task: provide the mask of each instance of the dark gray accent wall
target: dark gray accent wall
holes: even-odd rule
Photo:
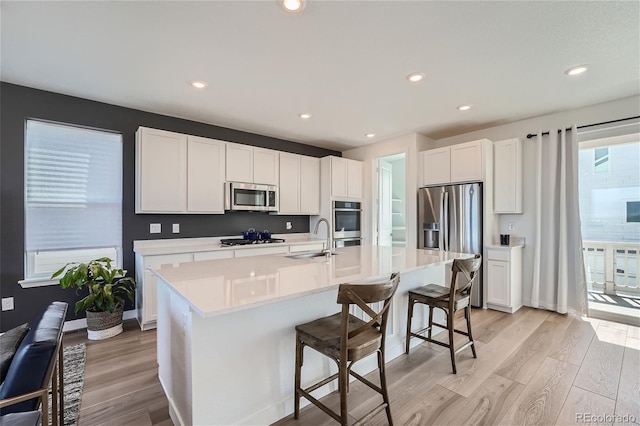
[[[135,215],[135,132],[139,126],[143,126],[311,156],[342,155],[337,152],[284,140],[103,103],[1,82],[0,90],[0,296],[14,297],[15,309],[0,314],[0,330],[6,330],[22,323],[32,321],[52,300],[62,300],[72,304],[80,298],[71,290],[63,290],[57,286],[22,289],[18,283],[24,276],[24,132],[26,119],[32,118],[119,132],[123,137],[123,262],[130,275],[134,275],[133,241],[145,239],[203,237],[241,234],[242,230],[252,227],[277,233],[292,232],[285,229],[285,221],[293,222],[293,232],[309,232],[308,216],[271,216],[265,213],[235,212],[222,215]],[[149,234],[149,223],[162,223],[162,234]],[[74,314],[71,308],[66,320],[83,318],[85,313]],[[180,223],[180,234],[171,234],[171,223]],[[133,308],[130,304],[125,309]]]

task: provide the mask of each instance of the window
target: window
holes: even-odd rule
[[[594,149],[595,160],[594,167],[595,172],[609,172],[609,147],[604,147],[602,148],[598,148]]]
[[[25,279],[47,279],[65,263],[76,261],[84,262],[99,257],[111,257],[119,267],[122,263],[122,138],[119,134],[33,120],[28,120],[25,141]]]
[[[626,206],[627,208],[626,213],[627,213],[626,217],[626,221],[627,223],[632,222],[640,222],[640,201],[636,201],[632,202],[627,202]]]

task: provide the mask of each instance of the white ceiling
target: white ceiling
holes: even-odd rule
[[[342,150],[417,131],[435,139],[526,118],[640,94],[640,1],[489,2],[309,1],[301,14],[286,13],[275,0],[260,1],[148,2],[1,2],[1,77],[3,81],[320,146]],[[591,64],[588,73],[575,78],[566,77],[563,70],[581,63]],[[425,81],[409,85],[404,76],[414,71],[425,73]],[[209,82],[207,90],[198,91],[189,86],[194,79]],[[455,109],[459,104],[473,104],[471,111],[460,112]],[[305,122],[297,116],[304,111],[314,115]],[[378,135],[371,140],[364,137],[369,131]]]

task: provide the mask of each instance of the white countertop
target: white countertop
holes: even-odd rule
[[[205,318],[329,290],[341,283],[386,279],[394,270],[402,273],[452,262],[454,258],[471,256],[466,254],[394,247],[370,246],[357,246],[337,249],[338,254],[329,258],[293,259],[281,254],[192,262],[173,265],[164,265],[153,272],[189,304],[196,313]]]
[[[313,238],[309,233],[300,233],[298,234],[274,234],[271,238],[285,239],[284,243],[257,244],[240,246],[221,246],[220,239],[241,239],[242,236],[211,237],[172,239],[144,240],[138,240],[134,241],[133,251],[137,254],[145,256],[154,255],[161,255],[183,253],[191,253],[208,251],[229,250],[242,250],[263,247],[273,247],[282,246],[301,245],[313,243],[324,243],[326,239]]]

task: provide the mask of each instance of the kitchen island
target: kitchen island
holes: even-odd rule
[[[279,254],[241,258],[212,260],[164,266],[152,272],[158,276],[158,345],[159,378],[169,401],[171,416],[175,424],[188,425],[269,424],[293,412],[293,397],[295,342],[295,325],[338,312],[340,308],[336,303],[338,285],[345,282],[360,283],[387,280],[392,271],[400,271],[400,283],[392,306],[387,343],[387,361],[403,354],[407,306],[407,291],[426,283],[445,283],[445,266],[455,258],[469,255],[394,247],[361,246],[338,249],[338,254],[329,258],[321,257],[298,259]],[[335,364],[307,349],[303,371],[303,384],[335,372]],[[356,364],[355,370],[363,374],[375,369],[375,356]],[[426,315],[415,313],[416,328],[424,324]],[[326,386],[316,391],[318,397],[332,391],[335,387]]]

